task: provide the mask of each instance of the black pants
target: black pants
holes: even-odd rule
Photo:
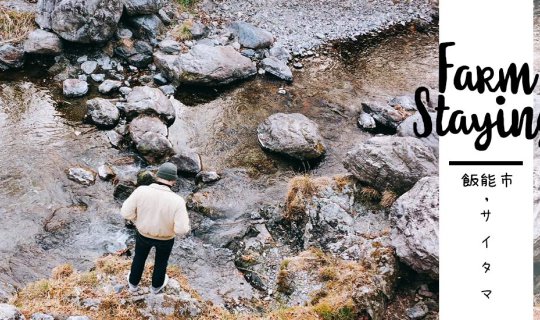
[[[129,282],[134,285],[138,285],[141,279],[147,257],[152,247],[156,247],[154,268],[152,278],[152,285],[154,288],[158,288],[162,286],[164,282],[169,257],[173,247],[174,242],[174,238],[169,240],[157,240],[142,236],[142,235],[137,232],[136,238],[135,251],[129,279]]]

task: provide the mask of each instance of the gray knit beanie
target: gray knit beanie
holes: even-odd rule
[[[176,181],[178,177],[177,174],[177,167],[175,164],[168,162],[162,164],[159,168],[156,176],[159,178],[170,181]]]

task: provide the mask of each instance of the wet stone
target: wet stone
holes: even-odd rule
[[[86,95],[88,91],[88,82],[77,79],[67,79],[63,81],[63,94],[67,97],[80,97]]]
[[[69,179],[83,185],[89,185],[94,184],[96,174],[92,170],[80,167],[75,167],[73,168],[69,168],[67,172],[67,175]]]
[[[105,80],[104,82],[99,85],[98,90],[100,93],[105,94],[109,94],[117,90],[122,86],[122,82],[117,80]]]
[[[98,168],[98,175],[102,180],[107,181],[115,177],[116,174],[110,166],[106,164],[102,165]]]
[[[86,61],[81,64],[81,70],[82,70],[87,74],[92,74],[96,69],[98,65],[99,64],[95,61]]]
[[[105,74],[92,74],[91,77],[93,81],[98,82],[103,82],[105,79]]]

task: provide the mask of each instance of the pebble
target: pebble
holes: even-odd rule
[[[123,72],[124,71],[124,67],[122,65],[118,64],[116,68],[118,72]]]
[[[99,64],[95,61],[86,61],[81,64],[81,69],[87,74],[92,74],[96,69],[98,65]]]
[[[293,67],[296,69],[301,69],[305,66],[301,63],[299,62],[297,62],[293,64]]]
[[[89,58],[85,55],[80,57],[77,59],[77,60],[78,63],[82,63],[87,61],[88,59]]]
[[[282,95],[285,95],[287,93],[285,89],[283,88],[279,88],[278,93]]]
[[[93,81],[98,82],[103,82],[105,79],[105,74],[92,74],[91,77]]]
[[[86,75],[79,75],[78,78],[78,80],[83,81],[87,81],[87,79],[88,79]]]
[[[154,82],[159,85],[164,85],[168,83],[168,80],[160,73],[158,73],[153,76],[153,78]]]
[[[128,67],[131,72],[137,72],[138,70],[138,68],[134,66],[131,65]]]
[[[260,75],[264,75],[266,72],[264,69],[260,68],[259,67],[258,74]]]

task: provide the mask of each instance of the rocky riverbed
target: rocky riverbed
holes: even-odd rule
[[[176,280],[182,283],[159,301],[144,292],[140,300],[125,299],[122,305],[144,319],[175,314],[214,318],[266,315],[283,319],[343,316],[347,319],[431,319],[437,317],[437,224],[436,199],[428,196],[436,187],[437,138],[416,139],[410,135],[414,111],[411,94],[420,85],[437,88],[437,51],[436,4],[422,1],[399,2],[379,1],[335,4],[275,1],[271,2],[203,1],[189,7],[162,1],[102,2],[75,0],[39,1],[36,5],[14,1],[0,2],[3,7],[37,13],[38,28],[21,41],[0,46],[0,120],[2,153],[0,157],[2,198],[0,208],[1,229],[0,302],[14,303],[27,317],[39,311],[58,317],[83,315],[101,319],[111,306],[105,296],[117,291],[124,298],[122,277],[132,244],[132,233],[117,214],[122,201],[137,185],[150,183],[155,166],[169,158],[179,166],[181,177],[175,190],[187,199],[193,230],[189,237],[177,240],[170,262],[179,267]],[[50,276],[53,268],[68,263],[80,271],[46,280],[48,290],[28,284]],[[94,263],[104,255],[113,255],[114,271]],[[68,19],[76,8],[82,9],[76,19]],[[61,279],[71,279],[70,288],[63,288]],[[47,302],[53,296],[69,305]],[[0,313],[15,311],[2,304]],[[221,311],[202,306],[208,301]],[[89,286],[87,277],[95,277],[95,285]],[[171,310],[166,304],[172,300],[178,302]],[[95,268],[94,276],[84,273]],[[85,295],[69,295],[83,290]]]

